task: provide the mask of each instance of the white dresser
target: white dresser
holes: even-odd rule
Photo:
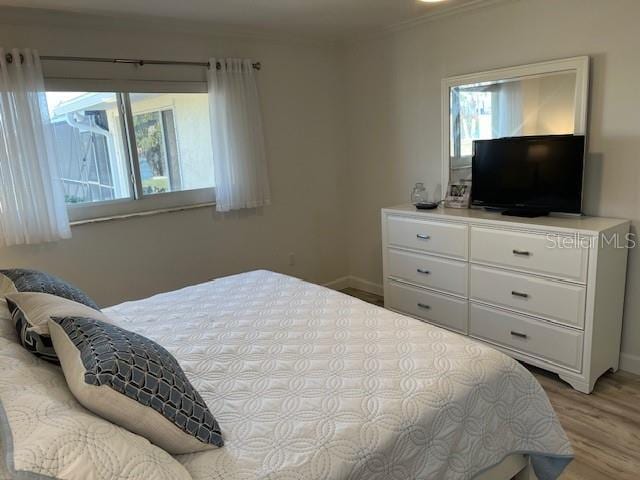
[[[590,394],[598,377],[609,369],[618,370],[627,258],[626,238],[629,231],[629,221],[597,217],[543,217],[531,219],[507,216],[475,209],[439,209],[419,212],[411,205],[382,209],[382,225],[385,307],[483,341],[522,361],[557,373],[577,390]]]

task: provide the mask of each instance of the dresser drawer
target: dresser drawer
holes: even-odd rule
[[[588,248],[562,248],[557,246],[557,237],[549,237],[544,234],[535,234],[478,227],[471,227],[471,261],[507,267],[586,283]]]
[[[467,225],[452,223],[413,219],[399,216],[389,216],[387,221],[388,241],[390,245],[414,249],[446,256],[464,259],[468,259],[467,245],[468,229]]]
[[[389,281],[387,287],[385,301],[385,307],[424,319],[429,322],[463,333],[467,334],[468,312],[468,304],[467,300],[452,297],[395,282]]]
[[[521,274],[475,265],[471,265],[470,276],[470,295],[472,299],[502,306],[525,313],[543,317],[578,328],[584,328],[585,297],[586,290],[584,286],[558,282],[525,274]]]
[[[520,352],[546,360],[577,371],[581,371],[582,362],[583,334],[578,331],[550,324],[521,315],[471,303],[470,308],[469,331],[471,336]]]
[[[402,251],[390,248],[387,252],[387,271],[389,276],[427,287],[467,297],[468,271],[468,263],[454,260]]]

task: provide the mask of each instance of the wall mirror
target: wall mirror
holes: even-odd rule
[[[587,101],[589,74],[589,57],[576,57],[566,59],[507,68],[447,78],[442,81],[442,141],[443,149],[442,184],[444,189],[449,182],[471,178],[472,152],[473,140],[518,136],[558,134],[585,134],[587,119]]]

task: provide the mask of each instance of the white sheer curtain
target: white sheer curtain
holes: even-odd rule
[[[222,212],[246,208],[254,208],[270,204],[270,192],[258,91],[255,72],[252,60],[232,59],[219,59],[211,58],[210,62],[211,66],[208,72],[208,83],[211,130],[216,190],[216,210]]]
[[[71,237],[68,217],[55,159],[55,151],[44,89],[44,81],[39,57],[37,51],[12,49],[9,53],[0,47],[0,246],[38,243]]]

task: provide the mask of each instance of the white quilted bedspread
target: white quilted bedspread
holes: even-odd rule
[[[264,270],[224,278],[104,310],[118,324],[155,340],[173,353],[220,423],[227,444],[222,449],[177,457],[195,480],[319,480],[468,479],[500,462],[506,455],[516,452],[532,453],[540,478],[554,478],[572,456],[570,445],[541,387],[528,371],[502,353],[464,337],[300,280]]]

